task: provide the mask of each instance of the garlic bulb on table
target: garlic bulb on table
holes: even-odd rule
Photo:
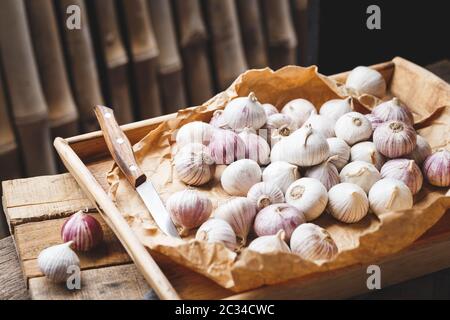
[[[327,204],[328,198],[328,194],[326,189],[320,181],[310,178],[301,178],[290,185],[285,196],[286,202],[304,213],[307,221],[311,221],[319,217],[323,212]]]
[[[385,159],[383,155],[377,151],[374,143],[369,141],[364,141],[366,142],[361,142],[354,145],[351,149],[351,162],[358,161],[362,161],[370,163],[375,166],[379,171],[385,162]]]
[[[178,130],[176,137],[176,141],[179,148],[181,148],[187,144],[192,143],[198,143],[208,145],[214,132],[214,128],[209,124],[204,122],[199,121],[196,121],[185,124]]]
[[[328,191],[332,187],[340,182],[339,173],[335,165],[330,161],[337,159],[338,155],[331,157],[327,160],[321,164],[308,168],[305,173],[305,177],[314,178],[321,182],[325,187]]]
[[[209,219],[201,225],[196,234],[195,239],[202,241],[206,241],[209,243],[221,243],[225,245],[228,249],[233,250],[236,248],[236,236],[232,228],[226,221],[219,219]]]
[[[343,140],[339,138],[334,137],[329,139],[328,137],[327,142],[329,146],[329,157],[330,163],[334,164],[338,170],[341,170],[348,162],[350,158],[350,153],[351,149],[349,145]]]
[[[336,121],[332,119],[323,115],[312,114],[305,123],[304,126],[310,125],[313,129],[314,130],[321,134],[326,138],[330,138],[335,136],[334,126]]]
[[[416,138],[416,146],[413,151],[405,156],[406,158],[414,160],[418,165],[422,165],[426,158],[432,154],[432,150],[430,145],[427,141],[426,139],[419,135],[417,135]]]
[[[357,112],[352,112],[345,114],[340,118],[337,121],[334,128],[335,130],[336,137],[343,139],[345,142],[351,146],[358,142],[367,140],[371,137],[372,133],[372,126],[368,119],[363,115]]]
[[[413,205],[413,196],[409,188],[400,180],[386,178],[380,180],[374,184],[369,193],[368,197],[371,210],[377,215],[380,215],[386,212],[411,209]]]
[[[284,195],[282,191],[274,184],[270,182],[259,182],[252,186],[249,190],[247,194],[247,198],[251,200],[255,205],[258,211],[272,204],[284,202]]]
[[[416,146],[416,132],[411,126],[399,121],[390,121],[384,123],[376,129],[373,135],[373,141],[378,151],[388,158],[396,158],[407,155],[413,151]]]
[[[360,186],[367,194],[375,182],[381,179],[381,175],[374,165],[363,161],[355,161],[348,164],[341,170],[340,175],[340,182],[346,182],[355,184]]]
[[[342,116],[347,113],[352,112],[351,103],[351,97],[344,99],[336,99],[330,100],[324,103],[321,107],[319,111],[319,115],[325,116],[331,119],[335,122]]]
[[[278,114],[279,112],[277,108],[273,105],[269,103],[263,103],[262,106],[265,112],[267,118],[274,114]]]
[[[257,252],[264,254],[264,253],[283,252],[291,252],[289,247],[286,243],[284,239],[285,239],[285,234],[283,230],[279,230],[275,235],[262,236],[255,239],[249,244],[248,249]]]
[[[226,106],[223,113],[224,121],[231,129],[239,131],[245,128],[251,128],[256,130],[262,127],[266,122],[267,117],[263,107],[258,101],[254,93],[252,91],[248,97],[238,97],[230,101]]]
[[[292,183],[300,178],[300,174],[297,166],[296,166],[284,161],[276,161],[268,165],[264,170],[262,174],[262,178],[264,182],[268,182],[272,183],[280,188],[284,194],[288,188]]]
[[[70,248],[73,242],[72,241],[62,244],[49,247],[40,252],[38,256],[37,261],[39,268],[46,277],[53,281],[58,282],[65,282],[72,273],[68,273],[70,267],[79,267],[80,263],[79,259],[75,252]]]
[[[235,162],[226,167],[222,174],[221,179],[221,183],[223,188],[228,194],[236,196],[246,196],[250,188],[255,184],[261,181],[261,170],[259,166],[255,161],[247,159],[243,159]]]
[[[415,164],[414,160],[402,159],[395,159],[389,161],[385,163],[380,172],[382,178],[390,178],[399,180],[403,182],[408,186],[414,196],[416,194],[420,191],[423,181],[423,177],[420,168]]]
[[[392,100],[381,103],[372,110],[372,114],[376,116],[385,122],[388,121],[400,121],[412,126],[414,123],[414,119],[412,114],[406,106],[402,105],[398,98],[394,97]]]
[[[311,114],[317,114],[317,110],[312,103],[305,99],[295,99],[290,101],[282,108],[281,113],[285,114],[291,117],[299,129],[304,124]]]
[[[246,128],[238,135],[244,143],[245,147],[245,158],[253,160],[257,162],[258,164],[263,165],[270,163],[270,147],[264,138],[250,131],[250,129]]]
[[[346,183],[341,183],[331,188],[328,193],[328,201],[327,210],[333,217],[342,222],[347,223],[356,223],[363,219],[368,213],[369,204],[367,196],[363,189],[356,184]]]
[[[372,130],[375,131],[380,125],[384,123],[384,121],[378,117],[370,113],[371,114],[367,114],[364,116],[368,119],[372,126]]]
[[[423,167],[423,171],[429,183],[435,186],[442,187],[450,187],[450,152],[447,150],[439,150],[427,158],[424,163]]]
[[[381,74],[377,71],[373,69],[363,66],[358,66],[351,71],[347,78],[345,86],[351,91],[359,95],[365,94],[369,94],[374,96],[380,98],[384,97],[386,93],[386,82]]]
[[[201,144],[197,143],[192,143],[184,146],[174,157],[174,166],[180,180],[189,185],[199,186],[208,182],[213,178],[215,170],[215,165],[208,148]]]
[[[103,231],[101,226],[99,222],[92,216],[83,212],[84,211],[78,211],[65,221],[61,229],[61,235],[63,242],[67,242],[72,241],[72,248],[78,251],[88,251],[98,245],[102,241],[103,237]]]
[[[210,143],[208,146],[212,157],[216,164],[229,164],[237,160],[245,158],[245,144],[239,136],[239,135],[229,130],[217,129],[212,136]]]

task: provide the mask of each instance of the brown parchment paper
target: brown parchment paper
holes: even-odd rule
[[[232,252],[221,244],[210,244],[194,240],[193,234],[181,240],[169,238],[160,232],[137,194],[115,166],[108,175],[110,186],[110,194],[136,234],[145,246],[169,257],[179,263],[210,278],[222,286],[237,292],[259,287],[266,284],[273,284],[310,274],[334,269],[359,263],[368,263],[384,256],[395,253],[411,244],[440,219],[450,205],[450,199],[445,188],[435,188],[426,184],[416,197],[413,209],[400,212],[387,213],[378,218],[371,213],[359,223],[349,225],[338,222],[325,213],[315,222],[328,230],[338,245],[340,253],[335,260],[320,265],[306,261],[295,255],[287,253],[259,254],[245,249],[239,253]],[[176,130],[184,124],[196,120],[209,121],[214,110],[223,108],[228,101],[238,96],[246,96],[252,90],[262,103],[271,103],[280,108],[288,101],[300,97],[310,100],[316,107],[320,107],[326,100],[343,97],[347,94],[342,87],[333,81],[319,74],[316,67],[305,68],[289,66],[275,72],[269,69],[247,71],[236,80],[230,88],[216,96],[201,106],[180,111],[175,119],[164,122],[133,147],[138,161],[164,201],[174,192],[187,188],[177,177],[172,167],[172,158],[176,151],[175,138]],[[424,114],[422,107],[413,104],[409,106],[415,114],[417,123],[420,128],[419,133],[427,139],[433,147],[450,147],[450,106],[437,106]],[[223,167],[218,167],[215,179],[198,190],[207,194],[215,207],[230,198],[220,187],[220,177]],[[354,108],[359,111],[369,111],[377,101],[373,96],[355,97]]]

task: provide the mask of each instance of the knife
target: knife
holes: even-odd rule
[[[108,148],[114,160],[130,184],[138,193],[158,226],[165,234],[176,238],[180,238],[179,234],[158,194],[153,185],[148,179],[137,163],[129,140],[123,132],[115,119],[113,110],[107,107],[101,106],[96,106],[94,110],[104,136]]]

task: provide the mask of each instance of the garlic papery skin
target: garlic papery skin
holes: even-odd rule
[[[367,193],[375,183],[381,179],[381,175],[374,165],[367,162],[361,161],[355,161],[348,164],[341,170],[340,175],[340,180],[342,183],[346,182],[355,184],[359,186]]]
[[[284,239],[285,238],[285,234],[283,230],[279,230],[275,235],[262,236],[255,239],[249,244],[248,249],[262,254],[270,253],[283,252],[287,252],[287,253],[291,252],[289,247],[286,243]]]
[[[265,112],[267,118],[274,114],[278,114],[279,112],[277,108],[273,105],[269,103],[263,103],[262,106]]]
[[[271,162],[280,161],[286,161],[292,164],[300,166],[311,166],[316,165],[326,160],[329,154],[329,147],[325,138],[319,133],[312,129],[311,125],[307,125],[297,130],[292,134],[284,139],[283,139],[273,146],[271,153]]]
[[[228,129],[230,129],[229,128],[226,123],[223,116],[223,110],[218,110],[214,111],[213,115],[209,123],[209,124],[215,128]]]
[[[399,180],[405,183],[411,191],[413,195],[418,193],[422,187],[423,179],[422,173],[419,167],[415,164],[414,160],[402,159],[395,159],[387,162],[383,166],[380,171],[382,178],[390,178]]]
[[[351,97],[350,97],[346,99],[336,99],[330,100],[324,103],[321,107],[319,111],[319,115],[325,116],[331,119],[335,122],[342,116],[345,114],[353,111],[351,105]]]
[[[347,164],[350,158],[350,154],[351,150],[350,146],[343,140],[339,138],[334,137],[329,139],[328,137],[327,142],[329,146],[329,157],[330,163],[334,164],[339,171]]]
[[[377,71],[367,67],[363,66],[358,66],[350,72],[347,78],[345,86],[350,91],[356,93],[357,95],[368,94],[380,98],[384,97],[386,93],[386,82],[381,74]]]
[[[254,230],[258,237],[277,234],[281,230],[285,231],[286,241],[290,239],[292,233],[298,225],[306,222],[306,218],[303,213],[291,205],[284,203],[277,204],[274,204],[267,207],[260,211],[256,216],[254,224]]]
[[[328,194],[326,189],[322,183],[315,179],[311,178],[301,178],[290,185],[285,195],[286,202],[296,208],[304,214],[307,221],[311,221],[319,217],[323,212],[327,204],[328,198]]]
[[[406,155],[412,152],[416,146],[416,132],[412,127],[402,122],[396,121],[390,121],[383,124],[376,129],[373,135],[373,141],[378,151],[388,158],[398,158]]]
[[[427,141],[426,139],[419,135],[417,135],[416,138],[416,146],[412,152],[405,156],[406,158],[414,160],[418,165],[422,165],[426,158],[430,156],[432,154],[432,150],[430,145]]]
[[[215,219],[221,219],[229,223],[235,233],[237,237],[241,239],[241,245],[245,245],[247,238],[249,232],[256,214],[256,207],[251,200],[243,197],[236,197],[238,198],[233,198],[221,205],[215,210],[214,215]]]
[[[39,268],[46,277],[55,282],[65,282],[72,273],[68,273],[70,267],[79,267],[80,263],[79,259],[75,252],[70,248],[73,242],[71,241],[62,244],[49,247],[40,252],[37,261]]]
[[[390,121],[400,121],[412,126],[414,123],[414,119],[412,114],[406,106],[402,105],[398,98],[394,97],[392,100],[381,103],[372,110],[372,114],[376,116],[385,122]]]
[[[237,245],[235,233],[229,223],[223,220],[219,219],[209,219],[200,226],[196,233],[195,239],[201,241],[205,241],[209,243],[220,243],[224,244],[227,248],[234,251]]]
[[[295,123],[290,116],[280,113],[271,115],[267,118],[267,122],[264,128],[268,129],[268,134],[270,138],[270,142],[272,146],[283,138],[288,136],[298,129]]]
[[[312,223],[306,223],[297,227],[291,236],[290,243],[291,252],[299,255],[302,259],[319,263],[330,261],[338,254],[338,248],[328,231]]]
[[[285,202],[284,195],[280,188],[274,184],[270,182],[261,182],[252,186],[249,190],[247,194],[247,198],[251,200],[255,205],[258,211],[272,204]]]
[[[372,126],[372,131],[375,131],[380,125],[384,123],[384,121],[378,117],[370,113],[371,114],[367,114],[364,116],[368,119]]]
[[[335,130],[336,137],[343,139],[347,144],[351,146],[358,142],[367,140],[371,137],[372,133],[372,126],[369,120],[363,115],[357,112],[351,112],[344,115],[340,118],[337,121],[334,128]]]
[[[351,162],[358,161],[362,161],[367,162],[375,166],[379,171],[385,162],[385,157],[379,152],[377,150],[374,143],[369,141],[364,141],[366,142],[361,142],[354,145],[351,149]]]
[[[191,143],[183,147],[174,157],[174,167],[180,180],[189,185],[197,186],[202,185],[208,182],[213,178],[215,170],[215,165],[208,148],[198,143]]]
[[[374,214],[379,215],[387,212],[411,209],[413,205],[413,196],[409,188],[402,181],[395,179],[385,178],[374,184],[370,191],[368,196],[370,208]]]
[[[327,210],[333,217],[342,222],[347,223],[356,223],[363,219],[368,213],[369,204],[367,196],[363,189],[356,184],[346,183],[342,183],[335,186],[329,190],[328,195],[329,199],[328,200]]]
[[[270,161],[270,149],[269,145],[264,138],[250,131],[250,129],[246,128],[238,135],[244,143],[245,147],[245,158],[250,159],[255,161],[261,165],[267,165]]]
[[[311,114],[317,114],[317,110],[311,102],[305,99],[295,99],[290,101],[282,108],[281,113],[285,114],[291,117],[294,122],[298,128],[302,127]]]
[[[435,186],[442,187],[450,187],[450,152],[447,150],[439,150],[427,158],[424,163],[423,167],[423,171],[429,183]]]
[[[174,223],[182,228],[180,234],[184,235],[191,229],[198,227],[208,219],[212,212],[212,202],[207,196],[193,189],[185,189],[187,190],[180,191],[173,194],[167,199],[166,206]]]
[[[221,176],[221,184],[223,188],[229,195],[238,196],[246,196],[251,187],[257,183],[261,181],[262,174],[259,165],[253,160],[247,159],[243,159],[235,162],[226,167]]]
[[[210,149],[211,155],[216,164],[229,164],[237,160],[245,158],[245,144],[239,136],[239,135],[234,132],[229,130],[217,129],[212,136],[211,141],[208,147]]]
[[[332,187],[340,182],[339,172],[338,171],[334,164],[331,163],[332,160],[337,159],[338,156],[333,156],[321,164],[308,168],[305,173],[305,177],[313,178],[321,182],[325,187],[328,191]]]
[[[61,230],[61,235],[63,242],[73,241],[72,248],[78,251],[88,251],[98,245],[103,239],[103,231],[100,223],[92,216],[83,212],[84,211],[79,211],[74,214],[68,219],[64,223]]]
[[[335,136],[334,125],[335,127],[335,120],[332,119],[328,117],[322,115],[312,114],[305,123],[304,126],[310,125],[315,131],[321,134],[326,138],[330,138]]]
[[[262,174],[262,180],[265,182],[271,183],[279,187],[284,194],[290,185],[295,181],[300,178],[300,174],[297,166],[296,166],[284,161],[278,161],[270,163],[264,170]]]
[[[198,143],[203,144],[207,146],[210,141],[215,129],[210,124],[203,122],[199,121],[196,121],[185,124],[178,130],[176,137],[176,141],[179,148],[181,148],[190,143]]]
[[[226,106],[224,110],[223,115],[225,122],[230,128],[234,130],[239,131],[245,128],[251,128],[256,130],[262,127],[266,122],[267,117],[263,107],[258,101],[254,93],[252,91],[248,97],[238,97],[230,101]]]

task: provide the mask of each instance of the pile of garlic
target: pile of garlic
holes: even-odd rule
[[[424,175],[431,185],[445,187],[450,186],[450,151],[440,150],[432,154],[430,145],[414,131],[412,113],[396,98],[383,102],[374,108],[371,114],[365,115],[354,111],[352,98],[329,100],[318,109],[310,101],[300,98],[290,101],[278,111],[273,105],[260,103],[253,92],[247,97],[238,97],[229,102],[222,111],[215,112],[210,124],[196,121],[185,125],[178,132],[177,141],[181,149],[175,156],[175,166],[179,179],[190,186],[188,190],[174,194],[167,200],[167,206],[174,222],[184,231],[197,228],[196,239],[214,243],[218,242],[233,250],[238,250],[247,245],[250,250],[265,253],[280,251],[294,253],[305,259],[317,262],[329,261],[338,254],[338,245],[327,231],[312,222],[326,213],[342,223],[355,223],[365,218],[370,212],[378,216],[387,212],[410,209],[413,205],[413,196],[421,190]],[[352,95],[372,94],[381,99],[386,95],[386,84],[381,74],[367,67],[358,67],[349,74],[346,87]],[[191,187],[205,184],[214,178],[214,170],[216,165],[227,165],[220,177],[222,188],[232,197],[213,211],[210,199],[205,194]],[[255,236],[254,240],[248,244],[248,239]]]

